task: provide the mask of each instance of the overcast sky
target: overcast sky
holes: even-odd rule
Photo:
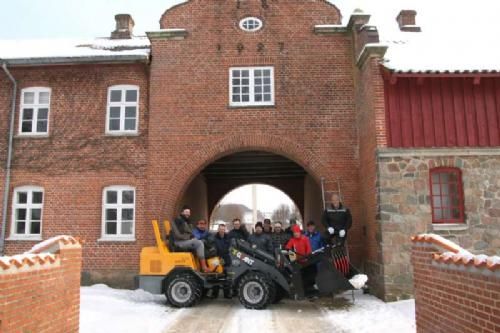
[[[114,14],[121,13],[129,13],[133,16],[136,23],[135,34],[142,34],[146,31],[159,29],[159,18],[168,7],[183,1],[179,0],[87,0],[83,1],[65,0],[1,0],[0,15],[0,39],[76,38],[84,38],[108,36],[114,28]],[[500,0],[478,0],[472,1],[456,0],[332,0],[341,10],[346,21],[354,8],[358,7],[373,14],[372,23],[383,21],[392,23],[400,9],[418,9],[418,23],[426,30],[438,34],[446,33],[451,38],[456,39],[461,38],[459,34],[449,34],[449,32],[459,30],[466,33],[476,32],[479,37],[487,35],[492,36],[500,31],[497,17],[500,10]]]
[[[273,187],[266,185],[257,185],[257,209],[264,213],[271,213],[281,204],[288,204],[291,208],[295,205],[288,195],[281,191]],[[252,185],[245,185],[230,192],[221,200],[220,204],[234,203],[243,204],[252,209]]]

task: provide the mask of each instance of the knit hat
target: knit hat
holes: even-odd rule
[[[258,221],[255,225],[255,229],[256,228],[258,227],[263,228],[263,223],[259,221],[259,223]]]
[[[295,224],[295,225],[292,226],[291,229],[293,233],[300,233],[301,231],[300,226]]]

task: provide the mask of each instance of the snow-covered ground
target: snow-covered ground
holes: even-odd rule
[[[415,318],[415,304],[414,300],[408,300],[390,303],[385,303],[373,296],[369,295],[363,295],[361,291],[355,291],[355,303],[352,304],[351,291],[339,296],[335,302],[325,310],[329,320],[333,326],[338,328],[343,332],[368,333],[385,333],[389,332],[408,333],[413,333],[416,331]]]
[[[321,331],[332,333],[361,333],[366,332],[375,333],[382,332],[415,333],[414,300],[391,303],[385,303],[372,296],[356,292],[353,305],[350,292],[336,297],[334,302],[324,298],[313,303],[305,301],[299,302],[287,301],[274,305],[263,311],[245,310],[237,300],[206,300],[194,308],[178,310],[166,305],[164,296],[153,295],[140,290],[136,291],[112,289],[104,285],[81,288],[81,308],[80,333],[179,333],[210,333],[214,332],[233,333],[259,333],[288,332],[292,329],[304,333]]]
[[[174,309],[165,305],[166,301],[164,296],[153,295],[141,290],[119,290],[110,288],[105,285],[95,285],[91,287],[81,287],[81,294],[80,333],[161,333],[183,310]]]

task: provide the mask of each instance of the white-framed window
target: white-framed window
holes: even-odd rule
[[[136,201],[135,188],[130,186],[109,186],[104,189],[103,194],[102,230],[102,240],[135,240],[135,203]]]
[[[41,136],[48,135],[49,127],[49,115],[50,109],[51,89],[42,87],[32,87],[30,88],[26,88],[21,91],[21,104],[20,108],[19,131],[19,135],[39,135]]]
[[[106,118],[106,134],[137,134],[138,130],[139,98],[139,87],[131,85],[119,85],[115,86],[108,87],[107,117]]]
[[[238,67],[236,68],[230,68],[230,106],[259,106],[274,105],[274,67]]]
[[[13,200],[12,219],[11,238],[16,239],[41,239],[44,192],[43,188],[34,186],[22,186],[14,189]]]
[[[262,20],[256,17],[246,17],[239,22],[239,28],[243,30],[249,32],[254,32],[259,30],[263,27],[263,23]]]

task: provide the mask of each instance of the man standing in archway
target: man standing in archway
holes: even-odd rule
[[[340,200],[339,194],[333,193],[331,197],[331,204],[327,206],[323,214],[321,221],[327,233],[332,237],[338,237],[341,241],[341,243],[344,243],[346,238],[347,232],[350,228],[352,224],[352,217],[349,209],[345,207]]]

